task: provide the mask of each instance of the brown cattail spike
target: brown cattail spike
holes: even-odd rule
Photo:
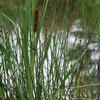
[[[33,31],[36,32],[37,30],[38,23],[39,17],[39,9],[37,8],[35,9],[34,18],[34,22]]]

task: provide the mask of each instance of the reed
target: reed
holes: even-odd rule
[[[91,72],[89,75],[90,66],[92,66],[90,60],[90,52],[92,51],[87,48],[87,45],[93,42],[92,39],[95,37],[88,37],[86,33],[82,32],[80,33],[82,34],[80,39],[85,39],[89,41],[85,43],[85,46],[76,43],[79,36],[75,35],[75,40],[72,47],[73,48],[69,48],[69,33],[71,26],[78,17],[83,18],[82,23],[84,29],[88,23],[87,22],[88,16],[85,21],[85,6],[83,0],[81,4],[81,2],[75,3],[75,6],[71,5],[71,2],[64,8],[61,5],[61,9],[64,9],[62,16],[57,16],[57,10],[59,9],[54,9],[54,12],[52,12],[52,16],[47,16],[49,12],[48,8],[50,5],[50,0],[44,0],[44,2],[40,8],[37,6],[39,5],[38,0],[26,0],[19,2],[16,1],[15,5],[17,4],[19,5],[10,10],[10,6],[6,7],[5,4],[0,2],[0,7],[3,9],[0,9],[0,100],[64,100],[62,99],[68,100],[72,99],[79,100],[85,99],[88,100],[92,100],[95,98],[99,100],[100,96],[99,88],[99,76],[97,79],[93,78]],[[95,24],[93,20],[93,25],[91,24],[89,28],[91,34],[94,33],[95,28],[97,32],[98,42],[96,43],[100,42],[100,27],[99,22]],[[78,9],[73,9],[77,5],[82,5],[82,12],[77,13]],[[44,35],[45,39],[40,40]],[[13,3],[9,4],[9,5],[13,6]],[[72,7],[71,11],[68,10]],[[61,21],[57,20],[61,18]],[[75,13],[70,14],[74,11]],[[11,0],[5,2],[10,2]],[[37,13],[39,9],[39,14]],[[61,11],[58,12],[61,14]],[[58,5],[61,3],[57,3]]]

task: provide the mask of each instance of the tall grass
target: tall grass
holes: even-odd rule
[[[74,56],[77,55],[76,60],[72,60],[74,59],[73,55],[68,56],[73,53],[69,52],[71,51],[68,46],[68,41],[67,24],[65,23],[67,20],[66,18],[67,14],[67,10],[65,10],[65,14],[63,19],[62,22],[63,29],[60,31],[55,30],[54,26],[55,20],[55,12],[53,17],[52,18],[52,23],[49,29],[47,28],[46,32],[47,36],[44,42],[42,42],[40,38],[46,11],[48,3],[48,0],[45,0],[45,2],[40,13],[40,15],[38,25],[36,32],[32,31],[34,30],[34,20],[35,8],[37,5],[37,0],[25,0],[25,4],[24,2],[23,7],[19,7],[18,15],[16,18],[16,14],[12,13],[14,14],[11,16],[7,13],[3,11],[1,11],[0,16],[0,18],[2,26],[2,30],[0,34],[0,43],[1,41],[0,48],[0,100],[64,100],[62,99],[68,100],[66,99],[71,100],[74,98],[75,100],[79,100],[84,98],[87,100],[91,100],[92,96],[97,97],[91,90],[91,86],[99,86],[99,84],[93,85],[83,85],[86,84],[85,80],[82,75],[81,72],[85,71],[85,65],[87,66],[89,62],[88,60],[89,60],[87,56],[87,51],[86,47],[82,52],[79,47],[74,50],[74,53],[75,51]],[[85,77],[88,81],[89,81],[89,77]]]

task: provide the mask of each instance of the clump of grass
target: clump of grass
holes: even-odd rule
[[[84,72],[89,63],[89,59],[87,56],[87,48],[83,49],[78,47],[78,46],[74,49],[73,49],[75,53],[68,47],[68,34],[70,33],[67,33],[69,29],[66,27],[68,26],[65,22],[67,21],[66,17],[68,16],[68,9],[65,9],[65,13],[61,21],[62,21],[61,25],[62,29],[59,31],[55,29],[56,15],[56,10],[53,14],[51,24],[49,28],[45,26],[47,36],[46,37],[44,43],[41,42],[41,38],[40,38],[42,26],[43,26],[46,10],[47,10],[48,0],[45,1],[42,8],[37,26],[37,30],[33,33],[34,27],[34,21],[35,7],[37,7],[37,0],[25,0],[25,1],[18,9],[17,14],[13,13],[14,12],[9,12],[10,14],[7,13],[5,9],[1,10],[0,17],[1,23],[0,23],[2,27],[1,28],[2,30],[0,34],[0,99],[3,100],[35,100],[56,100],[70,98],[78,99],[79,98],[92,98],[92,96],[96,97],[98,96],[92,95],[87,95],[91,93],[95,94],[91,91],[90,85],[83,85],[86,84],[91,78],[81,76],[85,75],[80,72]],[[72,54],[71,58],[70,56],[69,52],[70,53]],[[90,90],[86,91],[89,87]],[[85,77],[87,80],[88,81],[85,81]],[[98,86],[98,84],[95,85]]]
[[[3,30],[1,35],[2,39],[1,50],[0,48],[1,54],[1,78],[0,92],[2,100],[3,99],[15,99],[22,100],[27,99],[31,100],[36,99],[34,100],[47,99],[53,99],[59,98],[62,93],[59,92],[59,89],[61,86],[63,89],[62,83],[64,86],[64,83],[67,78],[70,74],[66,75],[65,73],[67,72],[66,65],[66,59],[62,64],[63,59],[65,55],[65,48],[67,48],[64,43],[65,39],[63,36],[64,40],[64,42],[60,37],[65,33],[61,33],[61,34],[57,36],[57,35],[52,36],[54,31],[53,28],[55,19],[52,20],[51,28],[47,31],[47,37],[44,44],[42,45],[41,46],[40,35],[40,34],[45,14],[48,0],[45,2],[43,6],[42,10],[40,14],[37,30],[36,32],[33,32],[34,20],[34,15],[33,13],[35,9],[36,3],[36,1],[28,1],[26,0],[24,6],[25,6],[25,10],[21,9],[19,11],[19,15],[16,21],[16,19],[15,19],[3,12],[1,13],[2,19],[4,19],[2,22],[3,26]],[[63,73],[63,65],[65,70]],[[66,78],[63,79],[64,76],[66,76]],[[8,21],[5,23],[6,19]],[[58,53],[61,51],[61,54]],[[58,96],[58,91],[59,93],[59,95]],[[63,80],[63,84],[62,81],[62,79]]]

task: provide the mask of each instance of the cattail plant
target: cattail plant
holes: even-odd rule
[[[73,99],[80,100],[86,99],[87,100],[95,100],[93,99],[100,100],[99,85],[100,87],[99,80],[99,69],[99,61],[94,54],[98,52],[98,56],[100,52],[99,44],[100,40],[100,21],[99,23],[100,15],[100,4],[99,0],[94,1],[90,0],[32,0],[1,0],[0,3],[0,100],[59,100],[69,100]],[[81,31],[77,30],[78,31],[71,31],[73,30],[72,26],[76,27],[75,23],[78,19],[81,22],[79,26],[82,28]],[[44,44],[41,41],[41,34],[43,34],[45,38]],[[74,43],[71,45],[72,41]],[[70,38],[68,37],[73,36]],[[98,75],[98,77],[95,76]]]

